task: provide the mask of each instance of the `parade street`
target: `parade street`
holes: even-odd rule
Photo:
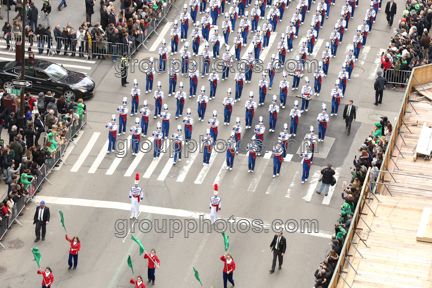
[[[145,94],[146,75],[138,69],[128,72],[126,88],[122,87],[118,67],[109,60],[92,60],[80,63],[66,62],[62,56],[52,56],[50,61],[79,66],[96,81],[96,95],[85,101],[89,123],[69,147],[61,164],[48,178],[53,184],[46,183],[35,198],[36,204],[43,200],[52,211],[46,241],[36,243],[42,255],[42,265],[51,267],[56,278],[53,287],[71,288],[82,287],[132,287],[129,281],[132,276],[142,275],[147,286],[147,261],[139,253],[139,246],[131,240],[131,234],[142,242],[147,252],[154,248],[161,262],[156,271],[156,287],[185,288],[200,287],[194,276],[193,266],[198,270],[204,287],[223,287],[222,277],[223,262],[219,259],[225,252],[221,232],[200,233],[200,227],[187,226],[188,220],[210,219],[209,201],[217,182],[221,199],[219,218],[229,223],[229,219],[262,220],[263,230],[243,233],[233,224],[234,231],[226,230],[230,243],[229,250],[236,264],[235,279],[236,287],[313,287],[314,273],[319,263],[328,255],[330,241],[342,202],[341,195],[343,181],[351,182],[349,170],[361,145],[371,132],[371,127],[385,115],[392,122],[398,111],[403,94],[389,89],[384,92],[383,105],[375,106],[374,80],[379,69],[381,53],[386,49],[394,31],[387,29],[384,11],[380,12],[355,65],[337,116],[330,117],[324,142],[315,143],[319,146],[311,165],[308,181],[302,184],[302,142],[312,124],[318,136],[317,117],[325,103],[329,115],[331,108],[331,93],[346,57],[353,46],[352,40],[369,6],[369,1],[360,1],[335,58],[331,58],[327,77],[323,78],[320,96],[312,96],[308,111],[301,114],[296,136],[291,137],[279,176],[273,178],[273,159],[272,150],[286,122],[290,127],[290,112],[296,99],[301,104],[301,89],[307,76],[313,89],[314,71],[305,71],[298,90],[291,91],[293,76],[286,77],[290,84],[285,108],[279,111],[275,132],[269,132],[269,106],[274,95],[279,99],[279,85],[283,73],[276,73],[272,89],[268,89],[264,106],[256,108],[251,129],[245,129],[245,104],[251,90],[258,103],[258,83],[262,73],[254,73],[251,82],[244,84],[241,100],[234,104],[229,127],[224,125],[224,108],[222,102],[230,87],[235,95],[235,72],[231,72],[227,80],[218,82],[215,100],[209,101],[203,123],[197,119],[197,98],[203,85],[210,94],[209,77],[199,75],[196,98],[189,98],[189,77],[180,73],[176,84],[183,82],[187,97],[182,118],[175,119],[176,99],[168,97],[169,77],[167,73],[154,76],[153,91]],[[130,111],[134,78],[141,89],[138,111],[147,99],[150,113],[147,137],[140,138],[153,140],[152,134],[161,118],[153,119],[155,108],[154,92],[159,80],[171,115],[169,135],[177,132],[177,125],[184,127],[182,120],[190,107],[194,121],[192,139],[200,144],[210,126],[207,122],[216,109],[220,124],[217,139],[228,140],[237,116],[243,126],[241,150],[235,156],[232,170],[227,169],[226,152],[212,152],[208,165],[203,165],[203,152],[199,150],[182,156],[182,161],[175,164],[167,151],[154,160],[153,152],[132,155],[129,129],[141,115],[127,116],[126,135],[117,134],[117,141],[129,139],[125,155],[107,154],[109,132],[106,126],[113,114],[120,118],[117,110],[125,96]],[[1,266],[7,267],[7,276],[2,278],[2,287],[36,287],[41,282],[30,250],[34,245],[33,215],[36,206],[30,203],[20,219],[22,226],[9,230],[4,243],[9,250],[0,250]],[[158,28],[159,36],[154,34],[146,45],[133,56],[129,63],[154,57],[154,65],[157,70],[161,42],[164,38],[170,53],[170,31],[180,12],[173,8],[168,15],[168,22]],[[269,275],[273,257],[269,246],[276,232],[271,230],[271,223],[279,218],[281,223],[298,223],[296,231],[284,231],[286,249],[283,268]],[[312,54],[306,58],[320,60],[344,1],[337,1],[320,32]],[[292,1],[269,41],[269,47],[262,50],[260,58],[265,68],[273,53],[278,57],[277,45],[298,3]],[[254,173],[248,173],[248,155],[245,148],[253,135],[261,115],[265,126],[263,150],[256,160]],[[65,241],[58,210],[63,212],[69,237],[78,235],[81,242],[79,265],[75,271],[67,271],[68,245]],[[140,175],[139,186],[143,188],[144,197],[140,204],[138,219],[131,230],[129,189],[134,183],[136,172]],[[337,184],[331,187],[328,196],[316,193],[320,184],[321,170],[330,163],[334,166]],[[305,24],[301,27],[292,52],[287,52],[286,59],[295,60],[318,2],[306,14]],[[348,137],[342,117],[343,108],[352,99],[358,113]],[[301,231],[301,224],[310,221],[319,224],[314,232]],[[254,49],[250,35],[242,50],[241,59]],[[127,261],[129,254],[134,264],[135,275],[131,274]],[[151,222],[154,228],[149,232],[138,224]],[[179,53],[168,58],[182,61]],[[220,34],[223,18],[221,14],[218,21]],[[176,1],[175,6],[183,7],[183,1]],[[233,32],[229,39],[230,45],[237,32]],[[225,45],[221,45],[221,56],[225,51]],[[15,57],[0,53],[0,57]],[[185,45],[179,42],[179,51]],[[186,229],[192,231],[185,237]],[[204,49],[201,41],[200,52]]]

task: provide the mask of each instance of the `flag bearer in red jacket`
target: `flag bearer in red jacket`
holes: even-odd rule
[[[224,252],[226,253],[224,255],[220,257],[221,261],[222,261],[225,263],[223,271],[223,274],[224,288],[227,288],[227,281],[229,281],[234,287],[233,272],[236,267],[235,268],[235,263],[232,257],[231,253]]]
[[[138,275],[137,280],[134,280],[134,276],[130,281],[131,284],[135,284],[135,288],[145,288],[145,283],[144,285],[143,280],[141,276],[139,276]]]
[[[52,284],[54,280],[54,275],[53,277],[52,271],[50,267],[46,267],[45,271],[41,271],[40,268],[37,273],[40,274],[42,274],[43,278],[42,284],[42,288],[47,288],[51,287]]]
[[[70,242],[71,243],[71,247],[69,253],[69,257],[68,261],[69,267],[68,269],[69,271],[72,267],[72,260],[73,258],[74,265],[73,269],[75,270],[77,266],[78,260],[78,253],[81,247],[80,241],[78,237],[79,236],[74,236],[72,239],[68,238],[68,234],[66,234],[66,240]]]
[[[160,261],[156,254],[156,253],[155,249],[151,249],[151,253],[150,254],[146,253],[145,252],[144,259],[148,259],[148,282],[152,282],[153,286],[155,283],[155,269],[156,267],[160,267]]]

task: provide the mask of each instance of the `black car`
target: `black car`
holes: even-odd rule
[[[25,79],[32,82],[32,88],[25,88],[25,91],[37,95],[40,91],[45,93],[48,91],[55,92],[56,96],[64,95],[66,99],[70,98],[74,95],[76,100],[83,98],[83,99],[91,97],[95,94],[95,82],[89,77],[82,73],[72,71],[68,70],[61,65],[47,61],[41,60],[34,60],[34,69],[28,69],[28,58],[25,61]],[[0,62],[0,84],[5,90],[8,88],[18,88],[13,85],[12,81],[18,78],[21,79],[21,62],[12,61],[10,62]]]

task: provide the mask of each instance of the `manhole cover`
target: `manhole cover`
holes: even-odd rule
[[[17,239],[7,242],[6,246],[10,249],[18,249],[23,247],[24,246],[24,242],[18,239]]]
[[[381,121],[381,117],[385,116],[383,115],[377,114],[373,114],[368,116],[369,119],[375,121],[379,121],[377,122]]]
[[[2,275],[6,273],[7,272],[7,268],[2,266],[0,266],[0,275]]]
[[[353,72],[351,73],[358,74],[364,73],[365,70],[359,67],[354,67]]]

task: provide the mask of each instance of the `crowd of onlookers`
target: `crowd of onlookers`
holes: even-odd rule
[[[77,29],[70,24],[51,26],[51,18],[52,8],[49,0],[44,0],[41,9],[37,8],[35,3],[27,0],[18,0],[15,4],[17,14],[13,19],[13,23],[5,22],[2,30],[4,38],[7,42],[7,49],[10,49],[11,39],[21,39],[22,35],[29,41],[30,45],[38,45],[39,54],[49,53],[50,49],[55,47],[55,53],[60,54],[83,57],[87,55],[105,59],[105,55],[121,55],[138,47],[148,33],[152,23],[157,23],[162,16],[165,5],[163,0],[121,0],[121,9],[117,12],[112,1],[100,0],[100,22],[91,23],[91,16],[94,12],[95,0],[85,0],[87,19]],[[23,4],[26,10],[25,27],[22,28],[21,12]],[[62,10],[59,5],[58,10]]]
[[[419,0],[417,1],[407,0],[403,16],[399,21],[396,35],[392,37],[387,51],[382,53],[381,58],[381,68],[385,71],[388,69],[393,69],[388,72],[384,72],[384,76],[389,80],[394,79],[400,84],[407,82],[409,73],[400,73],[400,71],[410,71],[415,67],[431,63],[432,57],[432,39],[429,34],[432,23],[432,0]],[[404,88],[403,84],[399,88]]]
[[[22,118],[20,111],[12,112],[11,107],[5,107],[6,99],[13,98],[9,94],[0,89],[0,176],[0,182],[3,181],[7,187],[7,196],[0,204],[1,210],[0,224],[4,217],[10,217],[14,204],[18,202],[21,197],[25,197],[28,193],[27,187],[32,181],[41,180],[45,169],[41,169],[42,165],[54,166],[56,162],[56,153],[60,146],[65,143],[67,130],[74,125],[78,125],[85,112],[85,106],[81,98],[76,103],[73,98],[66,100],[63,95],[56,99],[54,94],[48,91],[46,95],[40,92],[37,99],[29,93],[25,96],[24,111]],[[14,99],[16,107],[20,107],[20,98]]]
[[[338,223],[334,225],[335,233],[329,245],[330,249],[329,255],[320,264],[315,273],[315,288],[325,288],[329,285],[336,268],[347,234],[352,223],[355,210],[359,200],[363,185],[369,185],[373,190],[374,182],[377,178],[382,165],[383,159],[393,128],[387,117],[381,117],[381,121],[375,124],[374,128],[359,149],[360,154],[359,157],[355,156],[353,162],[353,167],[350,168],[351,178],[350,183],[344,182],[341,195],[344,202],[341,206],[341,211],[339,215]],[[364,183],[367,172],[370,167],[370,183]]]

